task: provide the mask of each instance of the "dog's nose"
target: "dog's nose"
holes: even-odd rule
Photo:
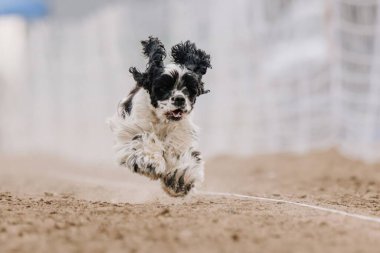
[[[173,105],[180,107],[178,106],[183,106],[185,103],[185,98],[182,96],[177,96],[173,98],[174,102],[173,104],[175,104]]]

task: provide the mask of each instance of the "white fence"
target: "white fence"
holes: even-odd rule
[[[160,37],[168,48],[182,40],[190,39],[211,54],[213,68],[205,77],[207,88],[211,89],[211,93],[199,98],[196,107],[196,121],[202,128],[201,147],[208,156],[223,153],[247,154],[288,151],[303,152],[316,148],[339,146],[343,151],[370,161],[380,159],[380,73],[379,64],[380,22],[378,18],[380,1],[370,0],[357,1],[349,0],[324,1],[316,0],[303,0],[173,1],[124,1],[120,4],[115,3],[82,17],[64,19],[52,17],[23,26],[18,24],[20,40],[19,51],[24,53],[16,62],[16,71],[5,73],[0,81],[1,102],[0,131],[0,147],[3,152],[47,152],[81,160],[96,162],[109,162],[112,158],[112,137],[104,123],[106,118],[114,113],[118,100],[128,93],[134,84],[127,70],[131,66],[144,67],[139,41],[151,34]],[[0,21],[0,46],[1,42],[1,25]],[[10,48],[16,48],[12,42]],[[9,53],[5,46],[4,53]]]

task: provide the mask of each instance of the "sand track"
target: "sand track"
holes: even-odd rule
[[[184,199],[172,199],[162,193],[157,183],[133,176],[127,172],[113,169],[107,170],[83,167],[53,158],[29,157],[2,157],[1,161],[0,182],[0,252],[7,252],[377,252],[380,247],[380,224],[284,203],[256,201],[231,197],[194,195]],[[380,216],[380,166],[365,164],[343,158],[334,151],[313,153],[306,156],[278,155],[249,158],[219,157],[208,162],[204,190],[242,193],[313,204],[364,215]]]

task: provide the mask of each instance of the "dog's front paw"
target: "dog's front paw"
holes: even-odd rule
[[[165,161],[163,157],[159,155],[153,155],[143,154],[145,155],[137,154],[133,154],[128,158],[127,163],[128,167],[134,172],[137,173],[144,175],[152,179],[156,179],[161,178],[165,170]]]
[[[201,181],[201,175],[196,175],[199,174],[191,169],[185,169],[183,170],[177,169],[175,170],[170,172],[164,175],[161,179],[163,189],[170,195],[174,197],[182,197],[186,195],[193,189],[195,185]]]
[[[162,182],[163,189],[170,195],[175,197],[179,197],[187,195],[188,192],[192,189],[194,185],[194,181],[185,180],[185,178],[186,170],[182,171],[175,170],[174,172],[164,175],[161,180]]]

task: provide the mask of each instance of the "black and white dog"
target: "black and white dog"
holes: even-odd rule
[[[206,74],[207,68],[211,68],[209,55],[189,41],[175,45],[171,48],[172,64],[164,65],[166,54],[163,44],[157,38],[149,37],[149,39],[141,42],[143,47],[143,53],[149,60],[145,72],[140,72],[134,66],[130,70],[137,85],[125,99],[120,102],[117,114],[109,120],[109,125],[116,138],[116,148],[117,160],[120,165],[127,167],[134,172],[147,176],[152,179],[160,179],[164,190],[172,196],[183,196],[203,181],[204,173],[203,162],[200,153],[197,149],[197,128],[191,120],[191,114],[197,97],[208,92],[204,87],[202,76]]]

